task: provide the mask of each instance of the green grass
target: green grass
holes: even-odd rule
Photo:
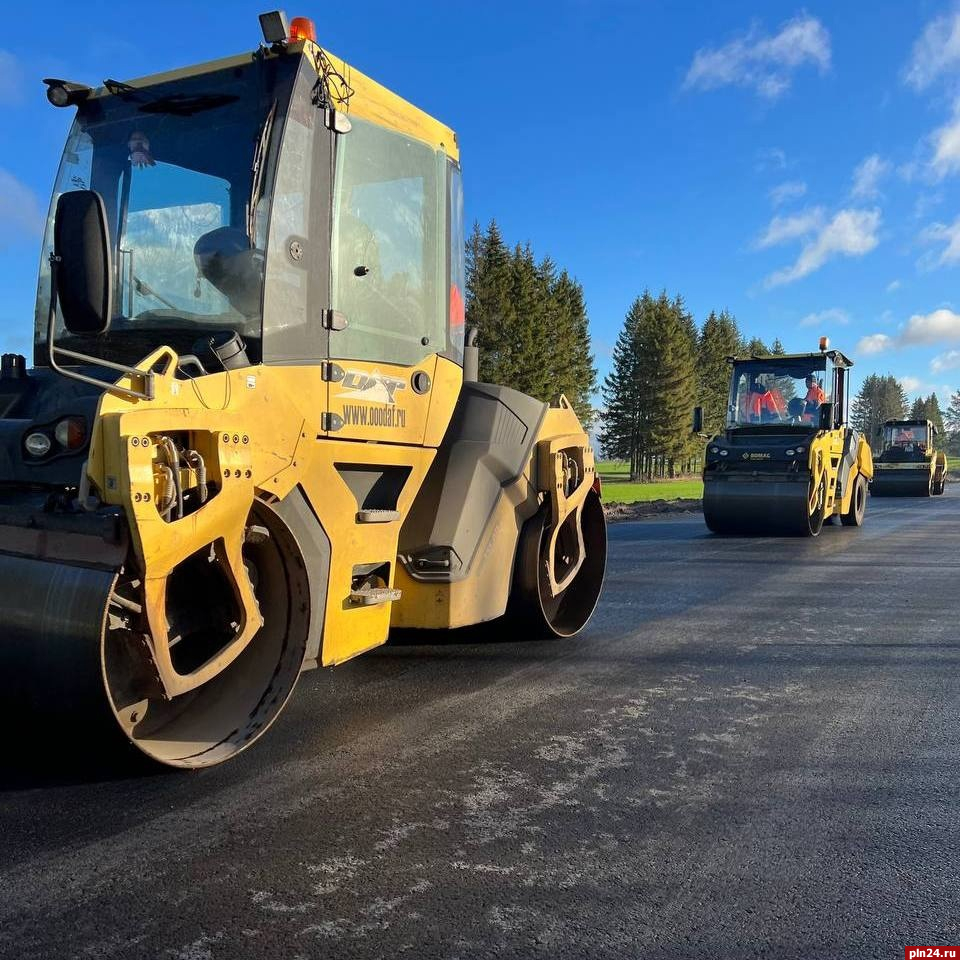
[[[615,461],[597,461],[596,466],[597,471],[602,480],[610,479],[612,481],[618,479],[626,480],[629,474],[629,465],[627,462]]]
[[[633,503],[657,500],[698,499],[702,497],[703,483],[700,479],[667,481],[650,483],[610,482],[602,481],[602,495],[605,502]]]
[[[603,501],[629,504],[659,500],[698,499],[702,497],[702,481],[698,479],[665,480],[656,482],[629,482],[629,466],[626,462],[614,461],[597,461],[597,471],[602,480]]]

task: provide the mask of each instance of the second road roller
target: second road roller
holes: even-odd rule
[[[0,616],[4,706],[14,710],[21,737],[44,732],[46,743],[98,758],[113,745],[176,767],[205,767],[231,758],[261,735],[279,714],[304,669],[340,663],[384,643],[393,627],[449,629],[509,616],[519,636],[571,636],[588,623],[605,577],[606,533],[591,443],[563,396],[548,404],[504,387],[475,382],[476,352],[464,339],[464,234],[459,148],[454,132],[318,45],[313,22],[273,12],[260,17],[264,43],[238,56],[129,82],[108,80],[98,89],[61,79],[45,80],[51,105],[75,110],[54,189],[43,247],[32,369],[21,356],[4,356],[0,385]]]
[[[946,453],[934,449],[935,429],[929,420],[888,420],[877,430],[881,442],[881,450],[874,460],[875,473],[869,488],[872,496],[928,497],[943,494],[945,489],[947,466]]]
[[[724,535],[736,533],[817,536],[825,523],[838,516],[844,525],[860,526],[864,519],[869,481],[873,475],[872,453],[864,437],[848,425],[848,372],[853,363],[838,350],[830,349],[826,337],[821,339],[818,353],[733,357],[728,408],[723,430],[709,440],[705,450],[703,507],[705,523],[711,531]],[[702,431],[702,409],[694,410],[694,431]]]

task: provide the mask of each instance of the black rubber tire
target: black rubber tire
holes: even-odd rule
[[[867,495],[867,482],[862,474],[857,475],[849,511],[841,515],[841,521],[844,526],[861,527],[865,514]]]
[[[550,531],[547,525],[548,512],[544,507],[524,525],[518,546],[514,583],[508,613],[512,620],[539,637],[570,637],[578,633],[590,619],[599,599],[605,574],[607,545],[606,522],[599,496],[591,490],[584,504],[581,519],[585,554],[582,566],[566,589],[557,597],[550,597],[544,557],[545,540]]]

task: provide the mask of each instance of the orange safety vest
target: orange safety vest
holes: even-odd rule
[[[782,415],[782,410],[778,407],[777,400],[769,389],[763,393],[751,393],[746,395],[745,414],[749,417],[754,416],[759,418],[761,414],[764,410],[768,412]]]

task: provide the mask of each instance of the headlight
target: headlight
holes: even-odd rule
[[[81,417],[67,417],[57,423],[54,432],[55,439],[63,448],[70,450],[75,450],[82,447],[86,439],[86,421]]]
[[[50,451],[52,445],[51,440],[45,433],[38,432],[34,432],[27,435],[24,441],[24,445],[29,455],[36,458],[40,458],[46,456]]]
[[[796,454],[801,454],[805,452],[805,447],[799,445],[796,449]]]
[[[729,452],[725,449],[721,450],[720,451],[720,456],[727,456]]]
[[[796,451],[793,449],[787,449],[785,452],[786,456],[791,457],[795,455]]]
[[[715,446],[710,448],[710,453],[715,454],[719,453],[719,448]]]

